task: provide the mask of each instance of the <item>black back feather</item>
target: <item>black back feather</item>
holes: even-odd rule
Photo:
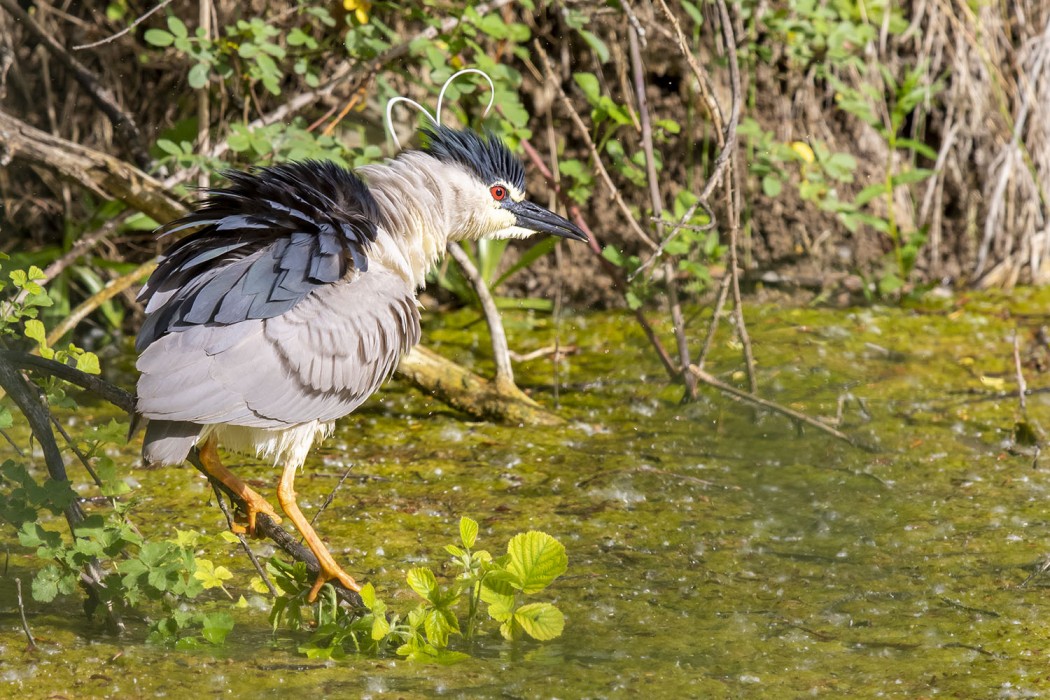
[[[503,182],[523,192],[525,188],[525,171],[522,164],[499,137],[486,130],[483,136],[467,128],[462,131],[439,125],[425,126],[421,129],[424,139],[423,149],[443,162],[460,164],[474,172],[481,181],[487,184]]]
[[[211,190],[194,212],[159,229],[166,235],[194,227],[200,230],[174,244],[163,257],[138,297],[147,307],[147,318],[135,343],[139,352],[165,334],[202,324],[228,325],[249,319],[271,318],[286,312],[318,286],[337,282],[351,269],[367,271],[366,250],[375,239],[379,208],[364,182],[349,170],[329,162],[308,161],[274,166],[248,172],[227,171],[230,187]]]

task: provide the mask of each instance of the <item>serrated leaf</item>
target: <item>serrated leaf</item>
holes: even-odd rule
[[[500,633],[506,640],[511,641],[520,639],[523,631],[520,624],[513,616],[500,626]]]
[[[436,577],[430,569],[425,567],[418,567],[412,569],[407,573],[406,580],[409,586],[420,596],[429,601],[431,601],[437,589]]]
[[[197,559],[197,569],[194,573],[194,578],[201,582],[203,588],[207,589],[216,588],[221,588],[225,590],[224,586],[224,582],[233,578],[232,574],[226,567],[220,566],[216,566],[210,560],[202,559]]]
[[[97,355],[91,352],[85,352],[78,355],[76,359],[76,368],[84,373],[96,375],[101,374],[100,364]]]
[[[514,613],[514,619],[528,635],[540,641],[548,641],[561,635],[564,628],[564,616],[560,610],[550,603],[533,603],[521,606]]]
[[[465,548],[472,549],[475,543],[479,528],[478,523],[473,519],[466,517],[462,517],[459,526],[461,540]]]
[[[249,581],[249,586],[252,591],[261,594],[267,595],[271,592],[263,580],[260,576],[255,576]]]
[[[427,614],[424,621],[424,627],[428,641],[437,648],[441,649],[447,646],[449,634],[458,628],[454,617],[444,611],[436,609],[432,609]]]
[[[506,569],[517,578],[517,587],[526,594],[535,593],[545,588],[556,578],[566,571],[568,562],[564,546],[554,538],[543,532],[532,531],[514,536],[508,545],[508,552],[510,559]]]

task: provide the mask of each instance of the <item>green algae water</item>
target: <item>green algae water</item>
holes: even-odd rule
[[[129,635],[115,639],[82,615],[80,597],[61,597],[46,606],[27,599],[25,611],[40,648],[27,652],[15,599],[16,576],[26,590],[37,563],[5,530],[6,563],[0,579],[0,696],[25,698],[278,697],[722,698],[851,697],[1032,697],[1050,691],[1049,575],[1026,580],[1050,552],[1050,465],[1014,437],[1019,423],[1050,427],[1050,411],[1035,332],[1049,317],[1050,293],[1027,291],[1008,297],[985,295],[933,300],[905,309],[814,310],[759,307],[748,310],[762,395],[812,415],[831,418],[841,413],[840,428],[876,449],[864,451],[770,413],[756,412],[706,387],[699,402],[683,405],[631,320],[621,312],[573,317],[562,322],[558,342],[578,348],[555,374],[549,359],[517,365],[519,382],[542,403],[553,406],[570,422],[558,429],[477,424],[399,382],[391,382],[316,452],[295,484],[309,518],[350,467],[350,475],[316,525],[348,572],[373,583],[392,608],[407,612],[415,603],[404,581],[405,570],[425,563],[439,570],[462,514],[480,521],[479,546],[497,553],[514,533],[536,528],[556,536],[567,548],[570,569],[546,593],[568,618],[564,636],[547,643],[503,641],[491,621],[465,650],[472,658],[452,666],[423,665],[392,657],[313,661],[295,651],[308,635],[270,631],[265,601],[247,587],[252,568],[233,545],[212,557],[236,574],[227,587],[247,604],[236,611],[236,628],[222,647],[185,650],[145,642],[146,621],[128,615]],[[226,527],[203,479],[192,469],[143,470],[134,443],[117,457],[134,489],[136,521],[152,536],[172,537],[176,528],[216,533]],[[474,337],[475,316],[463,312],[426,331],[426,341],[451,357],[486,370],[487,345]],[[522,353],[551,344],[556,336],[548,317],[509,317],[511,344]],[[707,370],[741,387],[739,351],[724,331]],[[272,499],[278,472],[264,464],[230,462],[239,474]],[[1026,420],[1016,398],[1013,333],[1031,392]],[[72,421],[102,421],[113,416],[102,408],[79,411]]]

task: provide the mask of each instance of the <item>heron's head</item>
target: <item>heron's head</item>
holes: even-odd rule
[[[473,227],[476,237],[494,239],[525,238],[538,233],[547,234],[583,241],[587,240],[586,234],[570,221],[527,199],[525,195],[525,173],[522,164],[499,138],[489,132],[483,136],[471,130],[457,130],[443,126],[424,127],[425,151],[445,164],[462,169],[466,185],[460,189],[464,208],[473,212]]]

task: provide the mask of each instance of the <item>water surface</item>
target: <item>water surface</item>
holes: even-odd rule
[[[763,395],[814,416],[835,417],[842,403],[842,429],[878,448],[867,452],[703,389],[701,401],[683,406],[628,316],[618,313],[571,317],[560,323],[559,341],[578,348],[557,373],[559,413],[570,420],[562,429],[477,424],[397,381],[350,418],[313,457],[296,484],[308,518],[352,464],[351,475],[317,525],[350,572],[373,583],[390,605],[406,611],[414,604],[403,583],[404,571],[423,562],[437,566],[462,514],[481,522],[480,544],[496,550],[517,532],[539,528],[562,540],[571,564],[549,593],[568,618],[564,637],[546,644],[504,642],[489,624],[464,663],[449,667],[424,666],[395,658],[351,658],[331,663],[312,661],[295,652],[304,636],[271,633],[264,610],[244,609],[225,647],[187,651],[144,643],[145,623],[132,617],[128,638],[113,638],[83,617],[77,597],[26,606],[40,650],[27,653],[15,606],[14,576],[27,581],[35,564],[8,530],[1,537],[10,557],[0,584],[0,691],[22,697],[162,697],[229,696],[578,698],[583,697],[1023,697],[1043,695],[1050,686],[1046,577],[1020,585],[1050,551],[1046,462],[1012,440],[1021,414],[1016,394],[1012,338],[1017,330],[1029,386],[1028,421],[1050,423],[1035,335],[1050,295],[1025,291],[1012,297],[972,296],[927,301],[912,308],[835,310],[752,308],[749,314]],[[218,532],[225,524],[201,478],[191,469],[142,470],[133,444],[119,458],[136,484],[138,521],[147,533],[170,538],[176,528]],[[438,350],[488,371],[487,346],[474,338],[474,317],[465,312],[424,334]],[[521,353],[550,344],[556,332],[548,317],[516,316],[508,323],[512,344]],[[518,365],[519,381],[542,403],[553,406],[554,372],[549,359]],[[737,349],[724,332],[707,369],[741,387]],[[230,592],[249,596],[250,566],[232,546],[212,556],[236,573]],[[236,470],[272,498],[278,473],[266,465],[247,461]],[[102,407],[79,413],[74,420],[108,419]]]

